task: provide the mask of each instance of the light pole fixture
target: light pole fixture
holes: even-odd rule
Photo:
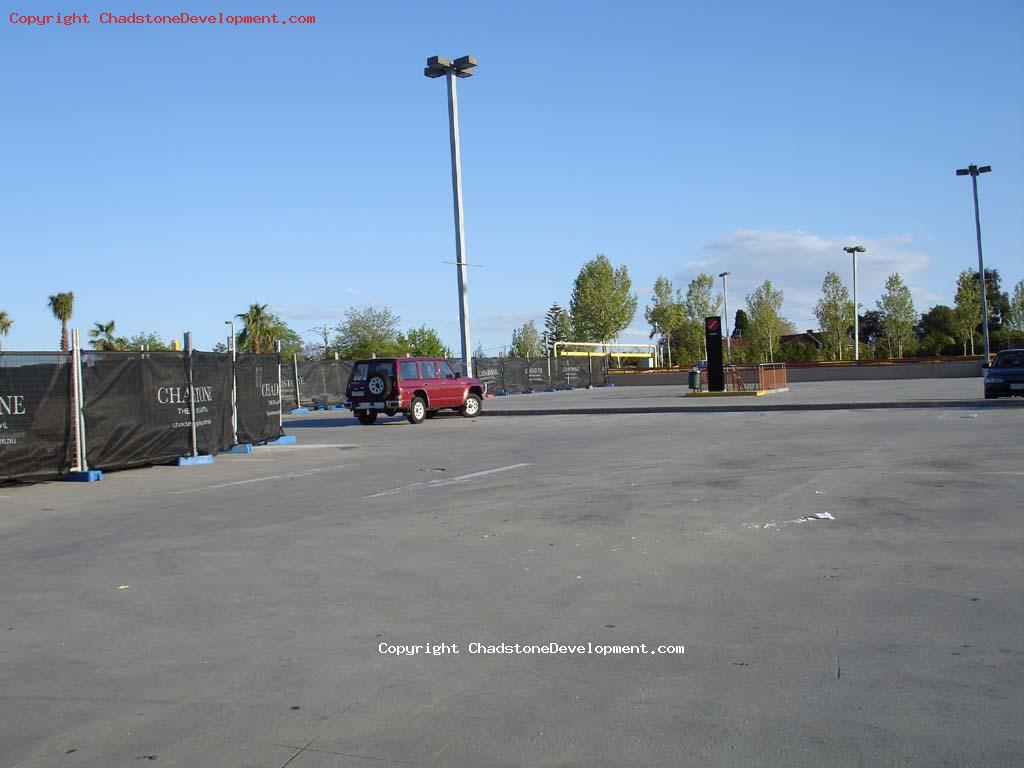
[[[456,260],[458,285],[462,364],[465,377],[473,375],[469,321],[467,286],[467,264],[463,215],[463,204],[461,174],[461,163],[456,78],[471,77],[478,60],[472,56],[463,56],[453,61],[441,56],[432,56],[427,61],[424,75],[430,78],[446,77],[447,83],[454,211],[456,245]]]
[[[236,342],[235,341],[235,328],[233,320],[229,320],[224,323],[230,326],[230,334],[228,347],[228,351],[234,351]]]
[[[979,166],[972,164],[968,168],[955,170],[957,176],[971,175],[972,181],[979,269],[979,276],[982,305],[982,318],[985,359],[986,364],[990,364],[989,324],[988,320],[986,279],[983,261],[977,181],[978,174],[991,172],[991,166]]]
[[[854,246],[844,247],[843,250],[852,256],[853,266],[853,292],[854,314],[854,360],[859,362],[859,315],[858,292],[858,284],[857,253],[867,252],[863,246],[858,245]]]
[[[726,271],[719,274],[723,281],[723,292],[724,308],[725,322],[724,327],[727,343],[727,353],[729,365],[732,365],[731,342],[731,336],[728,323],[729,317],[727,291],[727,279],[731,272]]]

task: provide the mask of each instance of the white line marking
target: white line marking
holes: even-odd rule
[[[306,477],[320,472],[336,470],[347,467],[352,465],[347,464],[328,467],[313,468],[302,472],[286,474],[282,474],[222,483],[218,484],[169,492],[169,495],[179,495],[238,486],[279,479],[292,479]]]
[[[516,464],[472,473],[455,477],[450,479],[425,481],[415,483],[405,486],[384,491],[364,497],[366,499],[375,498],[399,493],[405,490],[418,487],[440,487],[463,482],[480,477],[530,466],[532,465],[528,463],[520,463]]]
[[[260,446],[260,449],[278,450],[285,451],[307,449],[349,449],[357,447],[352,444],[294,444],[292,445],[274,445]]]

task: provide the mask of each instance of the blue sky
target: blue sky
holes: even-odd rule
[[[976,261],[970,183],[953,172],[973,161],[995,169],[980,181],[986,266],[1000,268],[1006,288],[1024,277],[1024,4],[1017,2],[634,2],[252,2],[194,3],[191,12],[315,14],[316,25],[264,27],[115,27],[98,24],[99,12],[178,13],[189,3],[83,2],[76,8],[27,1],[5,10],[0,35],[4,120],[0,122],[0,304],[16,321],[5,349],[53,348],[60,330],[46,308],[47,295],[64,289],[76,292],[75,327],[115,318],[120,332],[155,331],[168,338],[190,329],[203,349],[222,338],[225,320],[257,301],[271,305],[298,331],[338,321],[348,306],[389,305],[410,325],[431,324],[458,351],[451,198],[444,84],[421,76],[427,56],[473,54],[480,60],[477,76],[460,82],[467,245],[471,269],[469,287],[474,341],[491,350],[507,344],[513,327],[541,316],[554,300],[566,305],[579,266],[600,251],[628,266],[642,307],[623,340],[647,338],[642,311],[658,274],[684,285],[696,272],[730,270],[730,310],[765,277],[785,290],[785,314],[800,327],[813,327],[810,310],[829,268],[850,279],[844,244],[862,242],[861,302],[872,307],[889,271],[904,273],[920,310],[951,299],[955,273]],[[9,12],[44,14],[61,10],[90,14],[90,26],[30,28],[9,23]]]

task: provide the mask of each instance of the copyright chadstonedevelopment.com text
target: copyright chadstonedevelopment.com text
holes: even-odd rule
[[[558,655],[562,656],[585,655],[607,656],[612,655],[684,655],[685,645],[648,645],[644,643],[629,645],[616,645],[587,643],[573,644],[546,643],[540,644],[500,643],[496,644],[471,642],[463,646],[457,643],[393,644],[381,642],[378,646],[378,652],[383,655],[396,656],[406,656],[429,655],[442,656],[463,654],[484,656],[497,655]]]

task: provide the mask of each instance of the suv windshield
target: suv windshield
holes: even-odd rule
[[[1024,368],[1024,351],[1006,351],[998,354],[992,367],[997,368]]]

